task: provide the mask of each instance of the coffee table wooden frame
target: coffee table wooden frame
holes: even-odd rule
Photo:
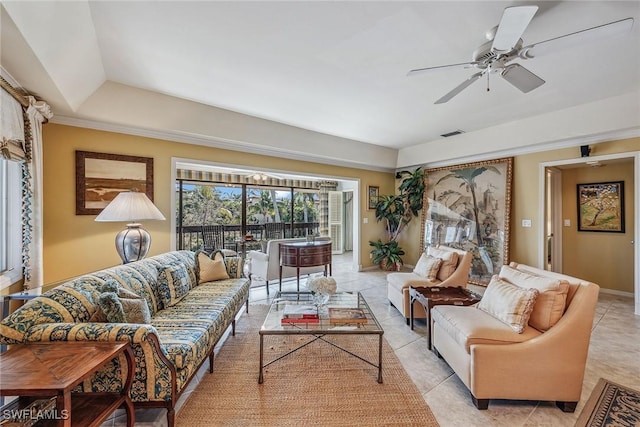
[[[352,324],[345,327],[332,324],[326,314],[320,314],[320,321],[316,323],[298,323],[290,325],[281,325],[282,311],[285,304],[297,303],[304,304],[311,304],[312,296],[310,292],[282,292],[277,293],[271,304],[268,314],[259,332],[260,338],[259,374],[258,383],[262,384],[264,380],[263,373],[264,368],[284,358],[314,342],[319,341],[326,343],[378,369],[377,383],[382,383],[382,342],[384,331],[370,309],[363,296],[359,293],[338,293],[332,296],[326,306],[356,307],[363,309],[367,319],[367,323]],[[334,343],[324,339],[325,335],[378,335],[378,351],[377,364],[358,355]],[[315,338],[264,364],[264,337],[268,335],[310,335]]]

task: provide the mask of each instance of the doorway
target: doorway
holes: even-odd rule
[[[583,278],[600,284],[602,292],[623,295],[633,294],[635,301],[635,314],[640,316],[640,283],[639,274],[640,256],[636,243],[638,236],[640,189],[639,184],[639,152],[634,152],[550,162],[540,164],[540,188],[545,189],[541,194],[539,218],[542,226],[539,231],[539,257],[541,268]],[[626,228],[624,233],[578,231],[577,221],[578,215],[578,206],[576,184],[588,182],[602,182],[621,179],[626,182],[625,220]]]

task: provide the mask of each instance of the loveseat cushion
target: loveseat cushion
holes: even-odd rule
[[[533,288],[539,291],[533,310],[529,319],[529,324],[542,332],[549,329],[558,322],[564,313],[569,285],[567,281],[554,278],[538,276],[533,274],[517,270],[506,265],[501,268],[499,275],[500,278],[523,288]]]
[[[442,259],[434,257],[423,252],[415,267],[413,273],[430,280],[435,280],[440,269],[442,263]]]
[[[433,257],[442,259],[442,263],[440,267],[436,278],[440,281],[446,280],[456,269],[458,262],[459,254],[455,252],[448,250],[439,249],[432,246],[429,246],[427,250],[427,254]]]
[[[532,327],[526,326],[522,333],[517,333],[508,325],[474,306],[467,307],[444,305],[434,307],[431,311],[432,320],[440,326],[451,337],[470,354],[470,347],[475,344],[508,344],[524,342],[541,335],[541,332]]]
[[[505,323],[518,333],[522,333],[527,325],[539,291],[535,289],[522,288],[518,286],[501,279],[495,274],[486,289],[480,302],[478,303],[477,308],[488,313],[497,319]]]

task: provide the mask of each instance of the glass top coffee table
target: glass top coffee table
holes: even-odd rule
[[[270,306],[269,311],[259,332],[260,338],[260,357],[259,384],[263,383],[263,372],[264,368],[316,341],[323,342],[357,358],[378,369],[378,383],[382,383],[382,339],[384,332],[361,293],[340,292],[331,296],[325,307],[318,310],[318,319],[298,319],[291,323],[283,323],[284,311],[299,305],[309,306],[313,305],[312,294],[308,292],[281,292],[277,293]],[[378,335],[378,345],[377,364],[358,355],[326,339],[326,335],[348,335],[363,336]],[[311,340],[264,364],[264,337],[270,335],[311,335]],[[347,313],[347,318],[336,316]],[[354,314],[353,318],[348,317],[350,312]]]

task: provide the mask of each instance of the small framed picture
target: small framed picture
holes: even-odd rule
[[[578,231],[612,232],[625,233],[624,203],[624,181],[577,184],[578,222]]]
[[[369,186],[368,189],[368,209],[376,210],[375,209],[379,199],[379,187],[377,186]]]

